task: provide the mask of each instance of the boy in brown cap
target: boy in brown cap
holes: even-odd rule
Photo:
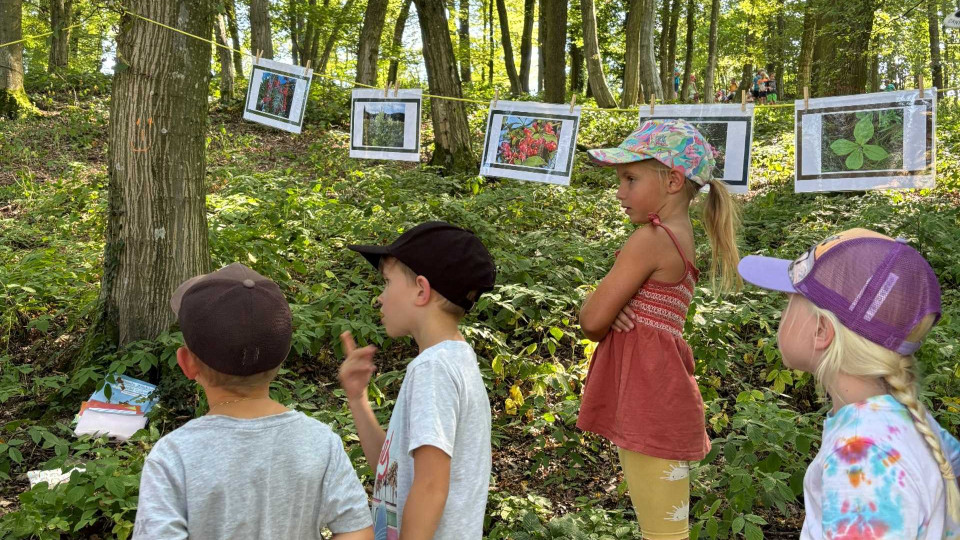
[[[384,328],[390,337],[413,336],[421,353],[407,365],[405,376],[386,432],[379,425],[366,395],[373,369],[374,346],[357,349],[349,332],[341,336],[347,356],[339,371],[340,382],[346,393],[366,459],[376,473],[373,494],[374,528],[377,540],[481,540],[491,465],[491,417],[489,401],[473,349],[464,339],[457,326],[480,294],[493,289],[496,268],[488,251],[473,233],[443,222],[428,222],[408,230],[389,246],[350,246],[381,271],[386,284],[379,300]]]
[[[202,385],[209,404],[209,412],[164,436],[155,445],[144,463],[134,537],[142,539],[321,539],[321,531],[329,527],[337,540],[372,540],[373,536],[366,496],[339,438],[328,426],[269,398],[269,388],[290,348],[292,332],[290,308],[277,284],[237,262],[209,274],[194,277],[180,285],[170,300],[186,343],[177,352],[178,364],[186,376]]]

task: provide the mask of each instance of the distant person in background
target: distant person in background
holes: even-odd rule
[[[776,104],[778,99],[777,93],[777,89],[776,80],[771,78],[767,81],[766,88],[766,94],[765,99],[767,104]]]
[[[728,89],[727,97],[725,101],[728,102],[732,102],[736,97],[739,88],[739,84],[737,79],[731,79]]]
[[[761,89],[760,84],[762,70],[758,69],[755,74],[752,80],[752,84],[750,92],[752,97],[755,102],[759,102]]]
[[[680,85],[682,77],[679,70],[675,70],[673,80],[674,94],[673,92],[674,97],[678,97],[680,92]]]
[[[689,86],[687,94],[687,101],[691,103],[699,103],[699,93],[696,86],[696,80],[695,75],[690,75],[689,82]]]
[[[888,80],[884,80],[883,90],[886,91],[895,91],[896,87],[892,81]]]

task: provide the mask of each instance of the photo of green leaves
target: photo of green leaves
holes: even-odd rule
[[[822,163],[821,168],[823,173],[844,172],[848,171],[895,170],[903,168],[903,116],[904,112],[902,108],[823,114],[822,121],[821,154]]]

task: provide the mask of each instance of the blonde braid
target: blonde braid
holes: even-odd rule
[[[909,410],[913,418],[913,423],[930,448],[946,484],[946,503],[948,514],[954,522],[960,523],[960,488],[958,484],[957,477],[943,451],[940,439],[930,425],[925,408],[917,401],[916,384],[916,379],[913,369],[913,358],[909,356],[901,356],[896,372],[883,376],[890,388],[892,396]]]

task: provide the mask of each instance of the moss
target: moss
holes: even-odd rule
[[[4,89],[0,91],[0,117],[11,119],[15,119],[21,117],[34,111],[34,107],[30,102],[26,93],[22,90],[14,90]]]

